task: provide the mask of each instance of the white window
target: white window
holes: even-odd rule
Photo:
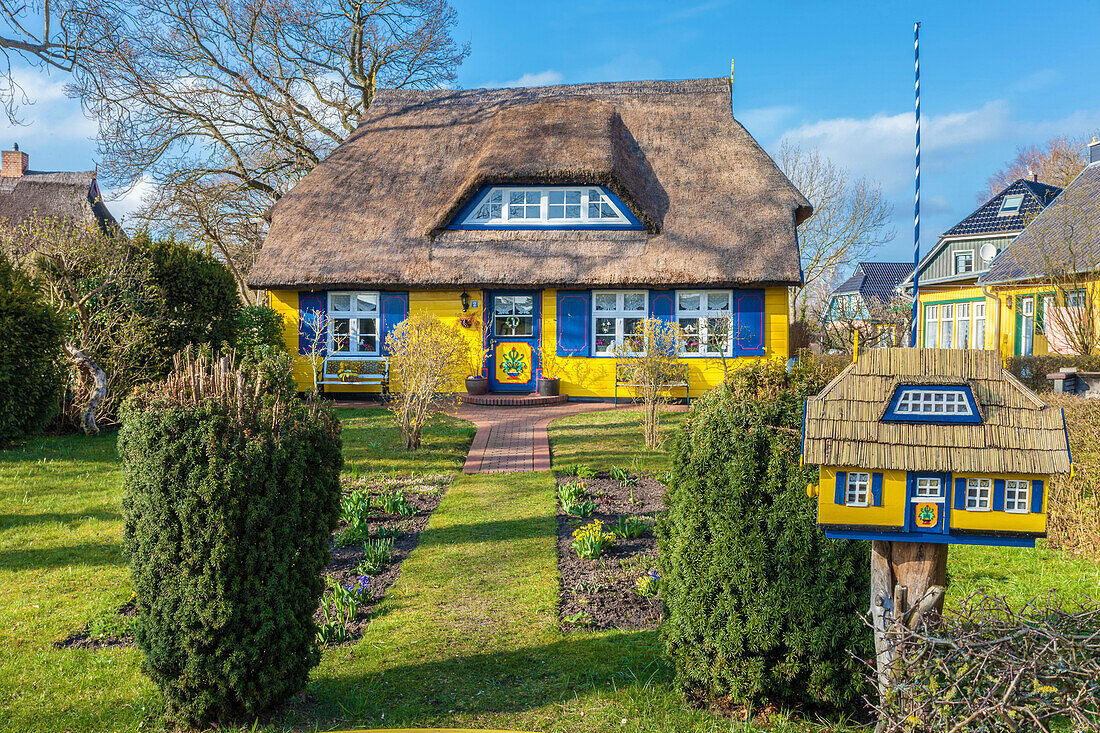
[[[926,305],[925,310],[924,348],[935,348],[937,345],[939,305]]]
[[[942,304],[941,309],[940,334],[939,343],[940,348],[952,348],[953,342],[954,308],[954,304]]]
[[[969,348],[970,317],[971,304],[967,302],[956,304],[955,310],[956,316],[955,339],[956,337],[955,347],[961,349],[965,349]]]
[[[717,291],[677,291],[677,321],[684,335],[683,354],[688,355],[733,356],[733,333],[735,326],[732,313],[732,292],[728,290]]]
[[[965,507],[967,511],[991,511],[991,487],[992,483],[990,479],[978,478],[967,478],[966,485]]]
[[[1066,295],[1066,305],[1069,307],[1085,307],[1086,303],[1085,289],[1075,289],[1067,292]]]
[[[374,355],[379,354],[379,294],[375,292],[333,292],[329,294],[328,335],[328,348],[330,353]]]
[[[494,335],[499,336],[533,336],[534,304],[534,296],[528,295],[493,295]]]
[[[1029,513],[1029,507],[1030,481],[1026,480],[1007,480],[1005,483],[1005,502],[1004,511],[1014,513]]]
[[[868,506],[869,503],[868,499],[870,491],[870,474],[863,472],[848,472],[847,479],[845,497],[845,504],[855,506]]]
[[[916,496],[919,498],[943,498],[941,478],[930,477],[917,477]]]
[[[955,252],[955,274],[961,274],[973,272],[974,268],[974,254],[973,249]]]
[[[460,223],[504,227],[519,225],[599,226],[604,225],[629,225],[633,223],[627,215],[625,208],[603,189],[594,187],[555,187],[494,187],[485,192]]]
[[[986,305],[984,300],[973,303],[973,308],[974,312],[973,321],[974,334],[973,341],[973,348],[980,349],[985,349],[986,327],[985,313]]]
[[[593,317],[594,353],[598,356],[613,356],[617,353],[633,353],[626,347],[630,337],[635,333],[638,326],[648,315],[648,291],[594,291],[593,296]]]
[[[1007,196],[1003,199],[1002,204],[997,216],[1009,216],[1016,215],[1020,210],[1024,196],[1022,195]]]
[[[898,414],[941,415],[973,415],[973,411],[965,394],[960,390],[949,390],[922,388],[903,389],[894,412]]]

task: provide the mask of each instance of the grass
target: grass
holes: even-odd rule
[[[326,650],[303,703],[295,703],[265,729],[317,729],[440,725],[557,731],[749,731],[755,728],[687,707],[676,689],[656,632],[588,632],[563,636],[557,629],[558,576],[555,553],[555,489],[552,475],[544,473],[459,477],[447,493],[359,644]],[[56,650],[51,643],[125,602],[132,590],[119,548],[121,477],[113,436],[45,438],[0,454],[0,704],[0,731],[123,731],[157,726],[158,694],[140,672],[140,654],[134,649]],[[1020,602],[1050,586],[1071,597],[1082,597],[1098,585],[1098,564],[1052,551],[954,546],[950,552],[951,600],[981,586]],[[396,430],[380,409],[341,410],[348,471],[414,473],[454,472],[460,466],[472,429],[451,418],[433,421],[425,441],[426,453],[396,451]],[[643,452],[635,414],[616,411],[572,416],[551,426],[554,464],[630,465],[636,455],[638,469],[664,470],[668,454]],[[780,714],[771,731],[852,731],[842,723],[794,722]],[[683,413],[673,413],[667,424],[681,421]]]
[[[571,464],[585,464],[597,469],[607,469],[614,465],[626,467],[634,471],[662,471],[670,468],[670,455],[668,449],[677,429],[688,415],[683,411],[665,412],[662,417],[661,433],[664,443],[660,451],[645,451],[641,423],[641,410],[613,410],[590,413],[583,413],[559,419],[551,423],[549,430],[552,464],[556,468]]]

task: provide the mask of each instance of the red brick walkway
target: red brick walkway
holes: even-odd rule
[[[467,474],[540,471],[550,469],[550,457],[547,427],[550,422],[561,417],[580,413],[614,409],[612,403],[587,403],[572,402],[561,405],[534,408],[522,407],[489,407],[463,404],[457,415],[474,423],[478,428],[462,471]]]

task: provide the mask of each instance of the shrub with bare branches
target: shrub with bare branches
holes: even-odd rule
[[[421,312],[414,312],[386,336],[385,347],[390,356],[390,381],[393,398],[388,404],[398,423],[406,449],[415,450],[420,447],[422,429],[428,418],[448,401],[452,400],[471,363],[470,342],[458,327],[447,325],[436,316]]]
[[[633,334],[627,336],[627,349],[617,358],[617,369],[621,368],[628,383],[633,386],[636,401],[643,405],[643,427],[646,450],[656,450],[660,445],[659,427],[662,407],[670,401],[670,385],[682,381],[683,363],[680,358],[683,336],[678,325],[654,318],[646,318],[638,323]]]

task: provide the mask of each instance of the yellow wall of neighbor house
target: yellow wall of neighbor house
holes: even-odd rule
[[[615,393],[615,359],[608,357],[560,357],[556,356],[557,338],[556,289],[542,290],[539,361],[545,375],[561,377],[561,394],[582,397],[612,397]],[[434,313],[446,323],[461,327],[469,339],[474,362],[481,353],[482,331],[482,313],[485,306],[483,291],[467,290],[470,300],[478,303],[463,314],[461,304],[461,290],[409,291],[409,311]],[[740,365],[765,359],[786,361],[789,357],[787,288],[782,287],[765,288],[765,356],[726,359],[726,367],[731,370]],[[268,292],[270,306],[283,316],[285,341],[295,360],[294,378],[300,390],[312,389],[310,358],[298,354],[298,291],[274,290]],[[695,397],[721,383],[724,375],[722,358],[684,358],[689,368],[690,397]],[[379,386],[326,385],[325,392],[380,392]],[[628,389],[620,386],[619,396],[627,399],[631,396]],[[672,397],[684,397],[683,389],[673,389]],[[460,325],[463,318],[473,322],[469,328]],[[471,373],[479,372],[475,362],[470,368]],[[464,385],[455,384],[455,391],[463,391]]]
[[[835,492],[836,476],[838,471],[867,471],[867,469],[848,467],[821,467],[820,472],[818,502],[818,522],[822,524],[859,525],[890,527],[895,528],[904,526],[906,506],[906,472],[893,470],[875,471],[883,474],[882,505],[862,507],[835,504]]]
[[[986,301],[986,308],[985,339],[981,346],[974,344],[973,348],[993,349],[997,348],[996,300],[984,296],[981,287],[970,285],[963,287],[936,286],[925,289],[921,288],[918,298],[919,302],[918,345],[923,346],[925,342],[925,329],[927,322],[925,309],[928,304],[937,305],[947,303]]]

